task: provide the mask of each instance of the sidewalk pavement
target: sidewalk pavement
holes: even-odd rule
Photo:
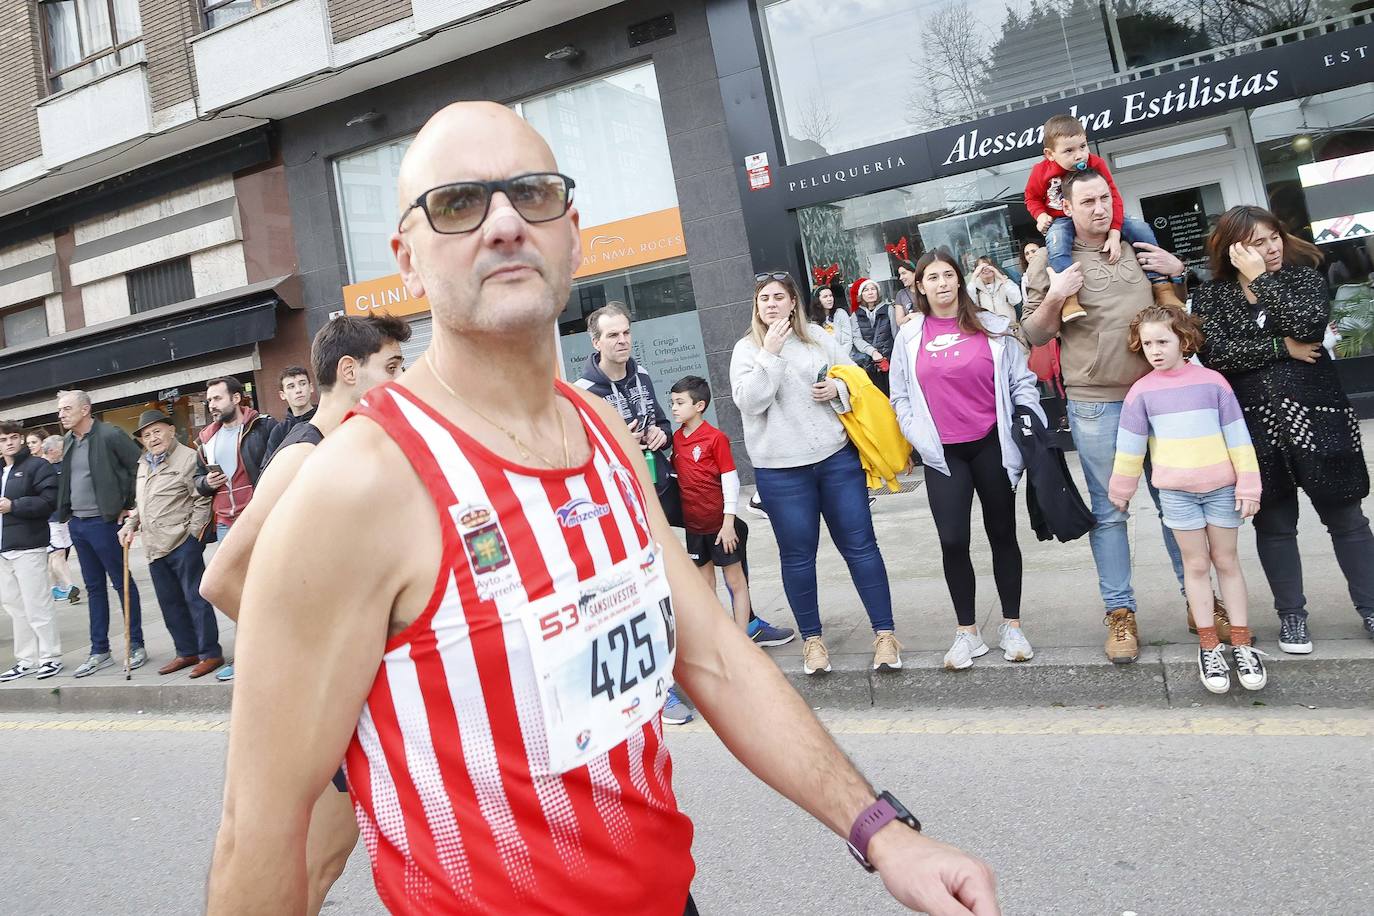
[[[1256,695],[1234,687],[1228,696],[1215,696],[1204,691],[1196,674],[1196,638],[1188,634],[1185,605],[1163,546],[1160,522],[1144,489],[1135,498],[1131,526],[1142,652],[1136,665],[1115,666],[1105,660],[1103,612],[1087,536],[1068,544],[1036,541],[1023,508],[1018,513],[1018,533],[1024,561],[1023,625],[1036,653],[1030,663],[1008,664],[996,647],[1000,609],[991,573],[991,554],[981,525],[974,524],[974,553],[982,634],[992,650],[967,671],[947,672],[940,666],[956,627],[919,469],[900,493],[880,493],[872,510],[892,587],[897,635],[905,648],[901,672],[871,672],[871,631],[845,566],[823,526],[818,574],[822,613],[833,669],[829,675],[803,676],[800,640],[767,651],[802,694],[816,707],[883,708],[1115,705],[1154,706],[1293,704],[1326,707],[1374,706],[1374,641],[1364,635],[1322,524],[1304,498],[1299,534],[1315,652],[1308,656],[1287,656],[1277,648],[1278,623],[1248,524],[1239,539],[1251,600],[1251,620],[1259,648],[1268,653],[1269,685]],[[163,678],[155,670],[174,655],[139,548],[134,547],[132,566],[144,603],[144,631],[150,661],[126,682],[120,664],[78,681],[70,675],[88,654],[87,604],[58,606],[66,670],[45,682],[25,678],[0,686],[0,711],[224,711],[232,689],[209,676],[191,681],[186,670]],[[750,527],[751,590],[756,612],[770,622],[795,628],[781,585],[776,544],[769,522],[742,509]],[[124,625],[112,590],[111,643],[122,662]],[[0,662],[9,665],[13,638],[6,620],[0,623]],[[234,625],[220,615],[221,639],[226,657],[233,657]],[[1069,457],[1081,491],[1086,491],[1073,453]],[[1367,442],[1374,431],[1374,420],[1362,424]],[[1374,517],[1373,497],[1365,502],[1365,512]]]

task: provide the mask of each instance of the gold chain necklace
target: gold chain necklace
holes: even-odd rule
[[[523,459],[537,458],[552,469],[565,469],[571,466],[570,455],[565,423],[561,410],[555,405],[563,447],[563,464],[559,465],[531,449],[514,433],[479,410],[454,390],[440,375],[427,349],[423,357],[436,380],[447,393],[470,410],[480,418],[506,435],[516,447]]]

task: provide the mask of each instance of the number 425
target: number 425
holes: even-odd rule
[[[593,641],[591,667],[591,694],[593,698],[603,694],[610,700],[634,687],[641,679],[650,677],[658,668],[651,635],[640,630],[647,622],[647,613],[639,613],[626,624],[622,624],[605,633],[606,655],[609,660],[603,660],[601,649],[602,638]],[[638,672],[637,676],[630,671],[631,647],[638,650],[636,657]],[[619,649],[619,679],[614,679],[612,664]]]

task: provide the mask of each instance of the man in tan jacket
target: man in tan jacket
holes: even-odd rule
[[[136,505],[119,532],[120,543],[130,545],[136,533],[141,533],[150,573],[166,625],[172,637],[177,656],[158,670],[163,676],[191,666],[190,678],[202,677],[224,664],[214,609],[199,593],[204,566],[202,538],[212,518],[212,497],[201,494],[193,485],[198,463],[196,451],[178,441],[172,419],[157,410],[142,413],[136,434],[146,451],[138,465],[136,481]]]
[[[1180,259],[1158,247],[1142,243],[1123,245],[1115,262],[1103,250],[1112,217],[1112,190],[1103,176],[1090,169],[1068,175],[1062,187],[1064,210],[1074,222],[1073,265],[1061,274],[1049,269],[1044,249],[1029,261],[1021,326],[1031,345],[1041,345],[1058,335],[1072,437],[1083,470],[1096,525],[1089,535],[1109,632],[1104,649],[1111,662],[1124,665],[1138,659],[1139,644],[1127,517],[1110,503],[1107,495],[1123,401],[1131,385],[1150,370],[1144,357],[1128,349],[1129,326],[1136,315],[1154,301],[1146,270],[1176,278],[1184,273]],[[1079,320],[1061,326],[1060,313],[1064,298],[1075,293],[1086,314]],[[1183,575],[1181,556],[1170,529],[1163,530],[1166,549],[1181,590]],[[1152,485],[1148,488],[1158,507],[1158,493]]]

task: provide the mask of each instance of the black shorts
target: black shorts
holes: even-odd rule
[[[735,530],[739,539],[735,551],[727,552],[715,542],[719,533],[707,534],[695,534],[688,532],[686,536],[686,547],[689,555],[699,568],[711,563],[722,567],[746,562],[745,551],[748,534],[748,527],[743,520],[736,517],[735,522]]]
[[[331,781],[337,791],[347,794],[349,790],[344,771],[341,766],[332,777]]]

